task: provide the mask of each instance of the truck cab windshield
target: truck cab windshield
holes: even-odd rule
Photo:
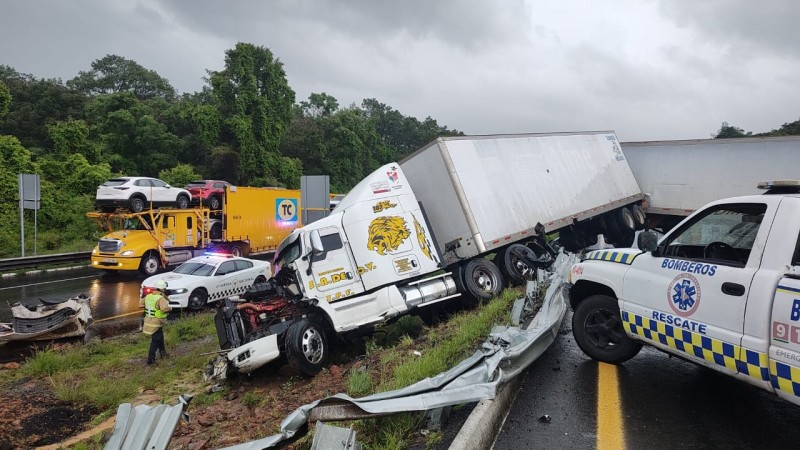
[[[296,240],[281,250],[276,256],[273,262],[274,272],[276,274],[286,265],[292,263],[301,256],[301,239],[296,239]]]

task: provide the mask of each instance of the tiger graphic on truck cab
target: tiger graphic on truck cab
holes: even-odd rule
[[[397,216],[382,216],[371,221],[368,230],[368,240],[367,249],[377,252],[380,256],[396,251],[410,235],[410,231],[403,217]]]

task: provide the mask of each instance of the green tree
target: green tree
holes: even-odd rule
[[[4,83],[8,89],[13,100],[6,115],[0,118],[0,135],[12,135],[17,137],[23,146],[31,150],[49,147],[49,133],[46,126],[51,122],[84,118],[83,112],[87,97],[83,93],[71,90],[63,85],[60,80],[52,79],[39,79],[29,74],[22,74],[10,67],[0,65],[0,83]]]
[[[0,166],[0,223],[4,224],[0,228],[0,257],[20,256],[20,215],[18,207],[18,173],[38,173],[38,167],[32,160],[32,153],[23,146],[15,136],[0,135],[0,161],[4,161]]]
[[[153,70],[147,69],[136,62],[117,55],[108,55],[91,63],[91,71],[80,71],[77,77],[67,81],[67,86],[90,95],[130,92],[140,99],[149,99],[157,97],[171,99],[175,97],[175,90],[168,81]]]
[[[0,82],[0,120],[7,114],[10,107],[11,101],[12,99],[10,91],[4,83]]]
[[[324,93],[312,93],[309,97],[309,101],[300,101],[300,107],[304,114],[311,117],[329,116],[338,110],[339,106],[337,99],[323,92]]]
[[[198,180],[203,178],[201,174],[196,173],[194,168],[188,164],[179,164],[172,168],[160,171],[158,177],[169,184],[176,187],[181,187],[185,186],[194,180]]]
[[[226,180],[234,184],[248,184],[239,178],[241,161],[239,153],[226,145],[222,145],[214,148],[208,158],[207,169],[206,173],[209,179],[213,179]]]
[[[785,123],[780,127],[778,129],[774,129],[769,132],[755,134],[754,136],[793,136],[800,135],[800,120],[788,123]]]
[[[727,122],[722,122],[721,128],[717,132],[714,138],[719,139],[736,138],[747,137],[752,136],[752,132],[746,132],[742,129],[734,126],[730,126]]]
[[[89,128],[85,121],[81,120],[68,120],[66,121],[58,121],[48,126],[49,135],[53,145],[53,153],[61,157],[66,157],[76,153],[84,156],[87,161],[92,164],[100,163],[101,155],[99,146],[89,140]]]
[[[240,42],[232,49],[226,50],[225,67],[222,71],[210,72],[210,84],[222,118],[224,141],[239,153],[241,165],[240,181],[247,183],[257,178],[280,177],[279,181],[287,184],[294,181],[281,178],[295,169],[287,170],[280,165],[292,162],[277,156],[280,142],[291,119],[295,93],[288,85],[283,65],[268,48]]]
[[[130,175],[157,176],[160,170],[178,165],[178,156],[181,152],[182,142],[180,138],[168,131],[166,125],[158,120],[167,106],[157,101],[140,101],[131,92],[113,94],[93,97],[87,106],[87,115],[90,122],[90,136],[98,140],[101,144],[113,171]]]

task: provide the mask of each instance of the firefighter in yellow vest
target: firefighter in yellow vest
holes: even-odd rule
[[[147,365],[151,365],[155,363],[156,351],[158,351],[162,359],[167,356],[164,339],[163,331],[163,327],[166,322],[167,314],[172,309],[166,296],[167,282],[163,280],[157,280],[154,286],[156,290],[144,297],[140,302],[140,307],[144,307],[145,313],[143,328],[144,334],[151,335],[151,342],[148,354]]]

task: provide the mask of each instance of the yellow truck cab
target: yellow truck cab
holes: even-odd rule
[[[119,212],[106,213],[90,212],[87,216],[96,219],[107,234],[100,239],[91,256],[92,267],[108,271],[139,271],[149,276],[168,266],[178,264],[201,254],[211,248],[230,253],[236,256],[246,256],[273,251],[288,234],[300,225],[300,191],[274,188],[230,187],[225,190],[222,213],[215,213],[204,207],[181,209],[161,209],[145,211],[139,213]]]

